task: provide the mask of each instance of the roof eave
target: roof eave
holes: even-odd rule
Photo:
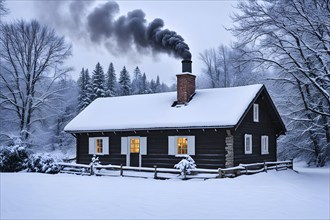
[[[193,126],[173,127],[161,127],[139,128],[113,129],[109,129],[89,130],[65,130],[66,133],[87,133],[106,132],[114,132],[133,131],[145,131],[164,130],[178,130],[201,129],[228,129],[236,127],[233,125],[220,125],[218,126]]]

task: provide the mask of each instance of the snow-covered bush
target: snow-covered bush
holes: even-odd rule
[[[184,158],[178,163],[174,165],[175,168],[180,170],[181,171],[181,175],[189,174],[192,172],[190,171],[196,168],[196,166],[195,161],[188,155],[181,155],[179,156]]]
[[[1,146],[0,149],[0,172],[17,172],[26,169],[28,160],[28,152],[26,148],[23,144],[19,143],[15,143],[15,145],[11,146]]]
[[[97,165],[100,165],[101,163],[98,156],[97,158],[95,154],[94,154],[92,158],[92,160],[90,164],[91,165],[95,165],[93,166]]]
[[[96,170],[95,166],[100,165],[101,165],[101,161],[100,163],[99,157],[96,157],[95,153],[92,158],[92,162],[89,164],[91,167],[92,171],[92,175],[93,175],[95,174],[97,170]]]
[[[59,172],[60,170],[60,166],[56,164],[62,160],[53,157],[49,154],[45,154],[41,153],[38,154],[34,154],[30,155],[29,160],[27,165],[28,169],[28,172],[37,172],[44,173],[55,174]]]

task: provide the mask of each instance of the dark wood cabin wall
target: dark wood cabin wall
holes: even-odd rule
[[[272,109],[269,109],[266,104],[266,100],[262,98],[262,94],[254,103],[259,104],[259,122],[253,122],[253,106],[248,112],[246,116],[239,127],[235,133],[234,138],[234,162],[235,166],[241,163],[252,163],[268,161],[276,161],[277,158],[276,133],[271,117],[269,113]],[[244,154],[244,134],[252,134],[252,154]],[[261,153],[261,136],[266,134],[269,138],[269,154],[263,155]]]
[[[191,157],[195,160],[197,167],[204,168],[215,168],[224,167],[225,161],[225,130],[204,129],[204,132],[201,128],[197,130],[163,130],[151,131],[121,132],[101,133],[77,134],[77,144],[79,144],[79,149],[77,158],[80,163],[89,164],[92,156],[88,154],[88,137],[101,137],[105,136],[109,137],[109,155],[100,155],[99,158],[102,164],[111,164],[115,165],[126,164],[126,155],[121,155],[121,137],[136,136],[147,137],[147,155],[142,155],[142,167],[152,167],[156,165],[159,167],[164,167],[171,168],[182,159],[168,154],[168,136],[180,136],[191,135],[195,136],[195,155]]]
[[[78,138],[76,135],[76,163],[80,164],[81,163],[81,159],[80,154],[81,156],[80,149],[81,148],[80,145],[81,147],[80,141],[81,143],[81,138]]]
[[[76,143],[79,143],[79,148],[80,150],[78,156],[80,163],[85,164],[89,164],[93,155],[89,155],[89,138],[92,137],[109,137],[109,155],[97,155],[102,164],[109,164],[116,165],[125,164],[126,160],[126,155],[121,155],[121,141],[120,137],[118,138],[109,133],[87,133],[89,134],[83,133],[85,134],[77,134],[77,139],[79,139],[80,140]]]

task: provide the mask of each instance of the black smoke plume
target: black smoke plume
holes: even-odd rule
[[[185,43],[183,38],[175,32],[164,28],[164,21],[158,18],[149,23],[145,18],[145,13],[139,9],[128,12],[126,16],[123,15],[117,18],[116,17],[119,13],[119,5],[114,1],[107,2],[95,8],[91,11],[86,10],[92,5],[84,1],[75,1],[70,3],[67,13],[70,19],[63,15],[63,11],[59,11],[62,7],[52,7],[58,9],[51,12],[57,17],[47,14],[43,15],[43,19],[47,19],[64,29],[72,36],[87,38],[93,42],[106,46],[111,53],[118,54],[127,54],[135,50],[140,53],[146,54],[151,52],[154,53],[166,53],[175,57],[190,60],[192,55],[189,50],[189,46]],[[44,3],[39,3],[39,7],[45,7]],[[62,0],[56,4],[65,4]],[[79,13],[87,12],[84,15]]]

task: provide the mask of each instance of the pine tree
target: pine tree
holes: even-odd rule
[[[120,87],[120,95],[124,96],[132,94],[131,93],[131,85],[129,73],[126,69],[125,65],[120,73],[119,83]]]
[[[85,87],[86,85],[85,90],[85,97],[83,101],[84,101],[85,108],[86,107],[92,102],[93,94],[92,80],[89,73],[88,69],[86,69],[85,72],[85,83],[86,81]]]
[[[112,62],[111,62],[108,69],[107,74],[107,87],[106,96],[111,97],[116,96],[117,94],[117,81],[114,67]]]
[[[162,83],[160,87],[161,87],[161,92],[167,92],[171,91],[171,90],[167,84],[166,83]]]
[[[159,93],[162,92],[161,89],[160,79],[158,75],[157,76],[155,87],[155,93]]]
[[[78,102],[79,102],[78,105],[79,110],[82,110],[83,109],[82,104],[83,106],[83,101],[85,94],[85,86],[86,82],[85,77],[85,71],[83,67],[79,77],[78,82],[79,93]]]
[[[147,78],[145,73],[143,73],[141,83],[141,91],[142,91],[141,93],[143,94],[147,94],[148,92],[148,83]]]
[[[91,81],[87,68],[85,71],[83,67],[78,80],[79,90],[78,107],[80,112],[81,111],[89,105],[91,101],[90,97],[91,95],[92,90],[91,87]]]
[[[104,74],[103,69],[99,62],[96,65],[94,72],[93,70],[92,83],[92,87],[93,91],[92,100],[94,100],[97,98],[101,97],[105,97],[105,91],[104,86],[105,78]]]
[[[156,82],[152,79],[150,82],[150,93],[155,93],[156,91]]]
[[[142,82],[142,75],[140,70],[139,67],[136,67],[134,70],[134,78],[132,82],[132,94],[141,94],[143,93]]]

